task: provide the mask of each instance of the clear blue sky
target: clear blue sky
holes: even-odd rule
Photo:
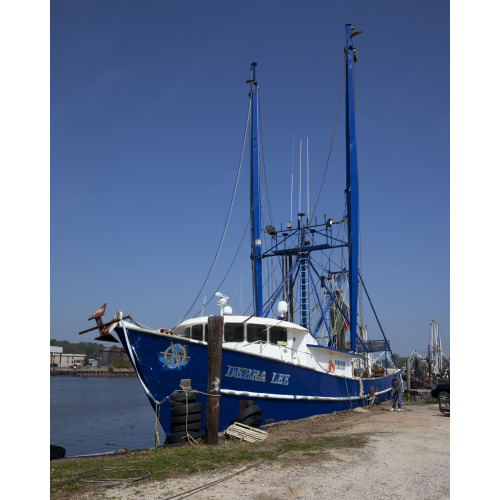
[[[358,153],[360,185],[362,275],[394,352],[404,356],[413,350],[426,353],[431,319],[440,321],[445,353],[449,355],[450,321],[450,126],[449,87],[450,83],[449,2],[295,1],[94,1],[55,0],[51,2],[51,177],[51,273],[51,338],[74,341],[93,340],[92,335],[78,336],[77,332],[91,326],[86,319],[103,303],[108,302],[108,316],[118,309],[150,327],[171,327],[182,317],[198,293],[212,261],[223,228],[238,165],[247,111],[249,65],[256,60],[262,109],[265,159],[274,219],[278,224],[289,220],[292,139],[310,138],[311,200],[315,197],[327,158],[342,77],[345,23],[351,23],[364,33],[354,39],[358,52],[356,80]],[[248,168],[245,163],[225,245],[213,275],[196,308],[215,291],[241,239],[248,215]],[[339,218],[344,186],[344,117],[339,118],[333,155],[318,214]],[[230,296],[235,314],[247,306],[251,296],[247,236],[241,253],[221,291]],[[368,326],[372,338],[380,337],[375,322]],[[213,301],[205,312],[218,312]]]
[[[483,365],[478,346],[496,346],[499,266],[498,251],[498,124],[500,101],[496,60],[498,9],[492,1],[453,1],[450,58],[448,1],[281,2],[171,2],[52,1],[28,0],[2,3],[0,16],[2,55],[2,144],[2,315],[8,372],[22,380],[4,385],[7,428],[33,428],[33,412],[16,412],[19,394],[28,395],[42,429],[49,426],[49,377],[32,375],[46,371],[49,337],[79,341],[76,332],[88,326],[86,318],[107,300],[110,313],[118,308],[151,326],[169,326],[182,316],[200,287],[216,249],[235,176],[243,133],[249,63],[257,60],[264,117],[266,163],[273,182],[273,208],[276,221],[289,218],[289,177],[292,136],[311,139],[311,171],[321,171],[325,163],[339,88],[345,22],[350,22],[365,32],[355,39],[358,50],[357,90],[363,274],[383,324],[397,354],[426,350],[430,319],[440,320],[443,335],[453,339],[454,419],[452,490],[487,497],[494,488],[495,461],[484,459],[471,464],[470,457],[487,457],[499,438],[490,431],[496,424],[496,400],[487,401],[494,411],[472,413],[469,395],[477,392],[477,377],[471,377],[471,366],[486,380],[493,379],[495,363]],[[341,130],[336,131],[335,161],[330,172],[331,198],[322,197],[320,213],[329,212],[343,188]],[[243,174],[238,193],[242,208],[236,208],[226,240],[234,247],[240,241],[248,197]],[[33,471],[45,459],[46,433],[34,432],[29,439],[36,444],[22,458]],[[239,274],[223,288],[237,310]],[[449,179],[450,61],[451,65],[451,184]],[[18,449],[18,435],[13,433],[9,449]],[[450,225],[451,229],[451,326],[450,318]],[[12,472],[13,486],[23,479]],[[473,417],[476,431],[468,431]],[[467,481],[472,470],[476,481]]]

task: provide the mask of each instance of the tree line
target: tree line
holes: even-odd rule
[[[51,338],[50,343],[51,346],[63,347],[63,353],[80,354],[84,354],[90,359],[96,359],[98,355],[98,349],[105,346],[103,344],[99,344],[91,342],[84,342],[74,343],[64,340],[60,341]]]

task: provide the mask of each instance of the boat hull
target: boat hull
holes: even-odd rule
[[[219,420],[219,431],[225,430],[240,411],[240,401],[250,400],[262,409],[262,421],[294,420],[314,415],[335,412],[363,405],[371,386],[380,402],[390,397],[392,375],[373,379],[351,379],[278,360],[236,350],[223,346],[222,355],[221,388]],[[131,360],[151,404],[159,416],[159,420],[166,434],[170,434],[170,407],[168,397],[173,391],[178,390],[181,379],[190,379],[193,389],[200,392],[199,402],[206,408],[207,374],[207,344],[172,335],[160,334],[118,326],[115,331]]]

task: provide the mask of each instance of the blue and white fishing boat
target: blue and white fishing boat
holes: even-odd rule
[[[390,397],[391,382],[397,369],[389,344],[375,313],[383,340],[368,340],[359,312],[359,293],[367,290],[359,273],[358,238],[358,177],[355,126],[353,71],[357,56],[351,40],[359,33],[349,23],[346,27],[345,67],[346,104],[346,170],[345,211],[336,221],[329,219],[320,222],[299,212],[295,223],[287,222],[286,227],[277,231],[272,225],[261,228],[259,163],[258,112],[258,84],[256,76],[256,63],[252,63],[250,79],[251,151],[250,157],[251,253],[253,280],[253,314],[248,316],[233,315],[226,296],[218,292],[220,312],[224,320],[220,390],[219,431],[226,429],[241,409],[240,401],[250,400],[262,409],[261,420],[290,420],[362,406],[375,398],[382,401]],[[97,321],[100,334],[96,341],[117,341],[112,334],[117,336],[127,353],[165,432],[170,433],[169,410],[161,408],[183,379],[190,379],[193,388],[203,393],[207,390],[207,351],[208,315],[188,319],[170,329],[149,330],[118,311],[110,322],[102,323],[105,305],[90,318]],[[281,283],[265,300],[263,290],[263,261],[266,257],[280,260]],[[328,250],[328,262],[321,264],[310,256],[315,253],[325,256]],[[379,352],[386,353],[380,367],[372,364]],[[341,262],[336,264],[329,260],[334,254]],[[262,243],[264,235],[270,243],[266,249]],[[206,396],[201,394],[199,401],[205,406]]]

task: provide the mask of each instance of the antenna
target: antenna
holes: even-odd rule
[[[306,138],[307,142],[306,144],[307,164],[307,219],[309,219],[309,152],[308,141],[308,137]]]
[[[294,135],[293,133],[292,144],[292,164],[291,183],[291,214],[290,221],[294,220],[293,219],[293,178],[294,168],[293,170],[294,164]]]
[[[301,184],[302,180],[301,176],[302,170],[302,138],[300,139],[299,158],[299,214],[301,211]]]

